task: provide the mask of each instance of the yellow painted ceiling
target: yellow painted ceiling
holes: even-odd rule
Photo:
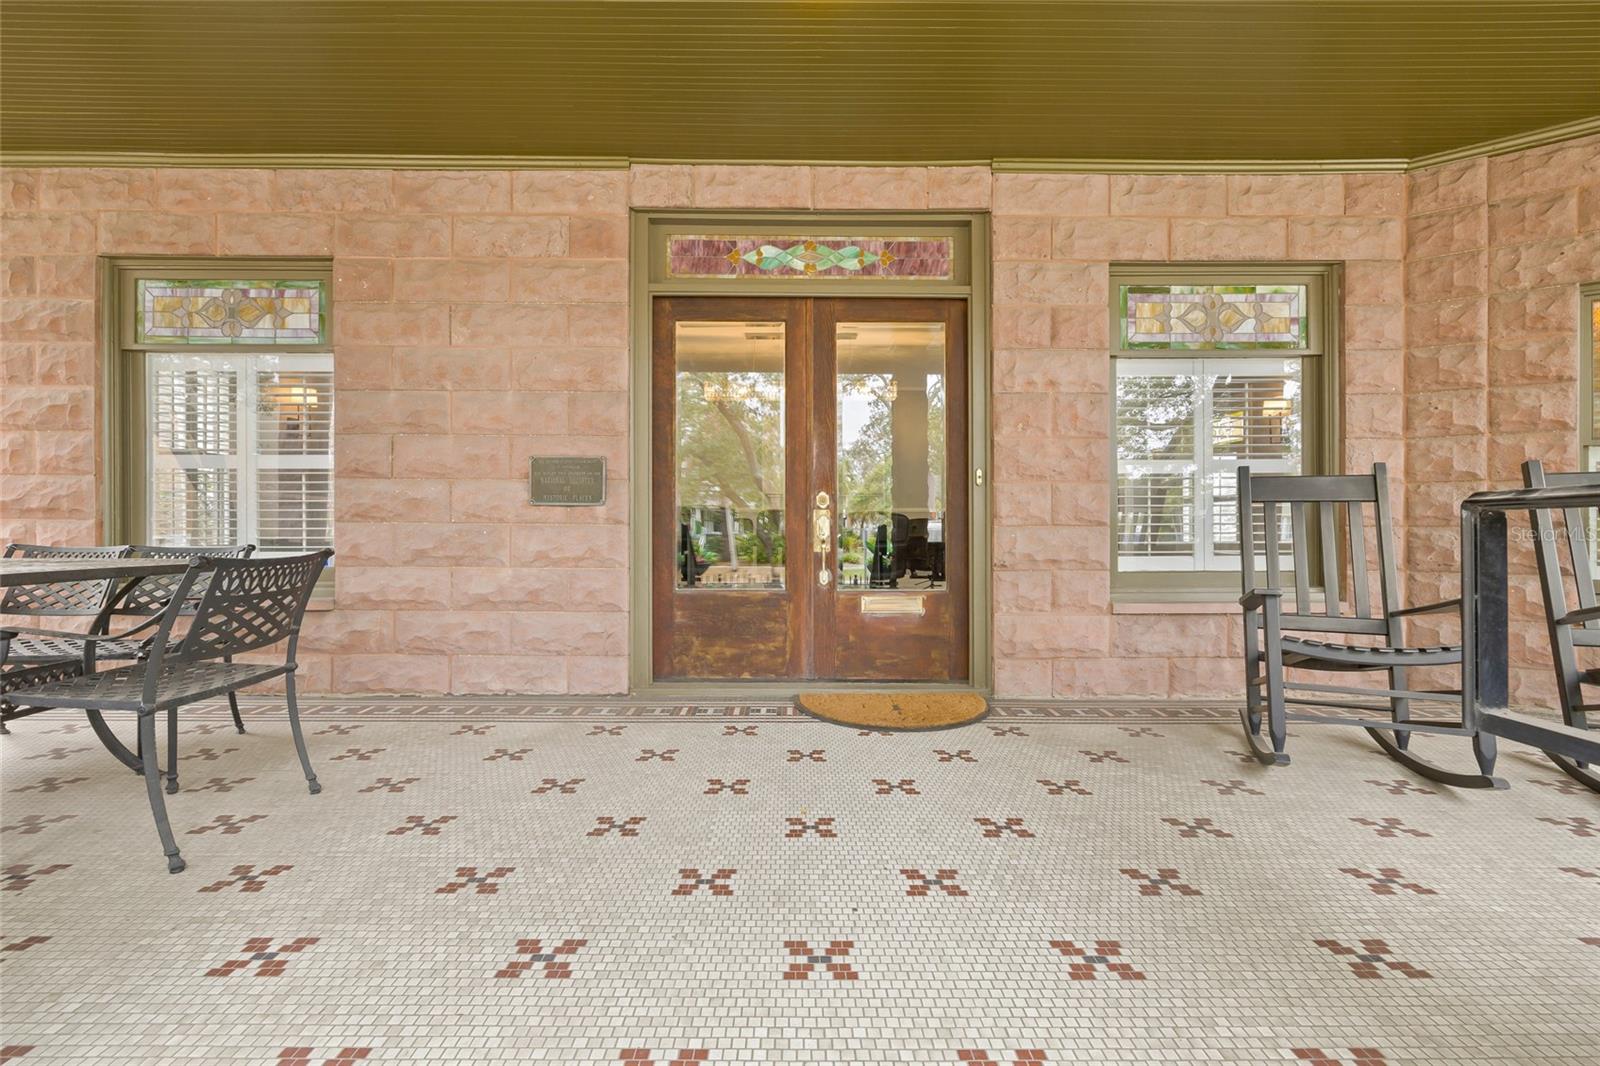
[[[1270,0],[1266,2],[978,2],[825,0],[710,2],[438,2],[327,0],[125,0],[6,0],[0,8],[0,150],[11,158],[64,153],[276,156],[611,157],[745,161],[1163,160],[1387,160],[1416,158],[1600,115],[1600,3],[1437,0]]]

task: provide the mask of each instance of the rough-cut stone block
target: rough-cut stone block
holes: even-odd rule
[[[812,169],[813,207],[817,209],[922,210],[928,206],[928,169],[920,167],[847,167],[819,166]]]
[[[496,524],[406,521],[394,524],[391,537],[391,563],[399,565],[426,566],[477,566],[506,565],[509,559],[509,526]]]
[[[1063,699],[1129,698],[1165,699],[1169,696],[1168,671],[1150,668],[1149,662],[1125,658],[1095,659],[1061,659],[1054,662],[1053,696]]]
[[[1487,348],[1481,343],[1434,346],[1413,346],[1406,351],[1407,389],[1417,392],[1442,388],[1482,388],[1487,382]]]
[[[993,220],[992,239],[992,255],[995,260],[1030,260],[1041,261],[1050,258],[1052,239],[1050,218],[1046,216],[1021,216],[998,216]]]
[[[571,342],[575,345],[583,347],[616,347],[628,344],[629,306],[624,302],[598,304],[573,304],[568,308],[569,331]]]
[[[1050,307],[1042,305],[1000,305],[992,308],[991,317],[991,329],[993,342],[997,349],[1003,347],[1020,349],[1049,347],[1052,327]]]
[[[564,256],[568,250],[568,220],[562,216],[515,216],[474,215],[455,217],[453,224],[453,253],[458,256],[528,258]]]
[[[1407,308],[1405,320],[1407,343],[1418,346],[1482,342],[1486,335],[1486,304],[1481,298],[1471,298],[1424,304],[1413,304]]]
[[[525,568],[460,568],[451,571],[453,605],[457,607],[525,611],[561,611],[577,608],[589,611],[627,611],[627,572],[620,569],[590,570],[549,570]]]
[[[568,308],[560,305],[503,304],[485,304],[449,307],[449,328],[448,343],[461,347],[521,346],[564,343],[567,339]],[[431,339],[422,343],[444,343],[438,340]]]
[[[693,167],[692,173],[694,206],[757,208],[774,207],[809,208],[812,201],[812,173],[810,168],[798,166],[756,166],[713,165]]]
[[[626,527],[613,525],[558,525],[524,524],[511,529],[511,561],[514,565],[547,568],[608,569],[628,566],[628,531]]]
[[[1410,260],[1482,249],[1487,245],[1487,212],[1481,203],[1424,215],[1415,215],[1407,220],[1406,255]]]
[[[626,301],[628,297],[628,263],[619,260],[548,259],[514,264],[512,275],[512,298],[519,301],[544,303],[605,302]]]
[[[491,391],[471,392],[461,391],[449,394],[452,432],[459,433],[502,434],[522,433],[535,428],[548,433],[562,433],[568,429],[568,396],[558,393]]]
[[[1487,423],[1486,393],[1480,389],[1453,389],[1426,392],[1406,397],[1404,429],[1412,436],[1469,436],[1481,434]]]
[[[333,272],[333,298],[337,307],[347,303],[374,302],[388,302],[393,296],[394,261],[389,259],[362,259],[343,257],[335,261]]]
[[[997,525],[1006,526],[1051,525],[1051,502],[1047,486],[1031,483],[1012,483],[996,478],[993,482],[992,495],[995,521]]]
[[[1235,215],[1274,216],[1339,215],[1344,214],[1344,192],[1342,176],[1337,174],[1243,174],[1227,176],[1229,213]]]
[[[1550,383],[1574,380],[1579,370],[1578,337],[1574,332],[1525,334],[1490,340],[1488,367],[1490,383],[1497,385],[1513,385],[1540,382]]]
[[[528,170],[512,174],[512,208],[518,214],[623,214],[627,206],[628,171],[623,169],[592,169],[588,170]]]
[[[1406,183],[1405,175],[1398,173],[1354,173],[1344,175],[1345,200],[1344,211],[1346,215],[1396,217],[1403,216],[1405,209]]]
[[[380,433],[372,434],[345,432],[341,426],[337,433],[334,454],[335,472],[336,478],[354,477],[363,478],[388,478],[392,472],[392,436]]]
[[[79,387],[49,387],[12,385],[0,392],[0,424],[9,429],[86,429],[91,427],[95,407],[93,390]]]
[[[390,216],[339,216],[335,236],[335,251],[341,256],[394,257],[445,256],[451,255],[451,219],[445,216],[394,215]]]
[[[1104,263],[1086,264],[1063,262],[1008,262],[994,264],[994,299],[997,304],[1075,304],[1104,303],[1107,298],[1107,267]]]
[[[1049,614],[1044,616],[1032,615],[998,615],[994,622],[994,649],[997,657],[1026,659],[1035,658],[1061,659],[1101,657],[1106,656],[1109,639],[1110,619],[1104,615]]]
[[[1394,305],[1366,305],[1362,306],[1347,306],[1345,313],[1345,343],[1351,347],[1371,350],[1401,348],[1405,342],[1406,313],[1402,307]]]
[[[1405,387],[1405,364],[1393,350],[1351,350],[1345,351],[1343,373],[1346,394],[1379,393],[1401,393]]]
[[[686,207],[692,204],[692,168],[686,165],[634,164],[631,169],[630,180],[630,201],[633,206],[645,208],[676,207]]]
[[[1403,263],[1395,260],[1365,261],[1357,260],[1344,263],[1345,302],[1349,304],[1361,305],[1403,304],[1405,298]]]
[[[1411,260],[1406,263],[1406,296],[1412,301],[1421,303],[1481,296],[1486,289],[1488,256],[1484,250],[1474,250],[1456,254]]]
[[[524,390],[597,391],[626,391],[628,387],[628,354],[625,349],[553,347],[512,353],[512,373],[515,387]]]
[[[156,171],[157,203],[160,208],[170,211],[191,212],[262,212],[273,210],[272,172],[267,170],[171,168]]]
[[[38,206],[46,210],[90,211],[130,209],[150,209],[156,207],[156,172],[146,168],[63,168],[42,171],[39,189]],[[20,206],[7,204],[8,209]]]
[[[103,212],[99,217],[98,249],[105,254],[176,254],[207,255],[216,254],[216,215],[149,211]]]
[[[1491,199],[1500,200],[1600,181],[1600,136],[1583,138],[1487,159],[1488,177],[1488,194]]]
[[[1527,459],[1538,458],[1551,470],[1577,470],[1578,435],[1567,430],[1516,432],[1506,430],[1488,437],[1487,458],[1489,474],[1507,484],[1520,484],[1520,466]]]
[[[1370,438],[1399,437],[1403,435],[1405,428],[1403,420],[1403,397],[1394,393],[1350,393],[1345,398],[1343,407],[1346,433],[1352,437]]]
[[[510,631],[515,616],[505,612],[491,611],[400,611],[394,615],[394,647],[400,652],[417,654],[470,653],[491,655],[510,653]]]
[[[1287,226],[1284,220],[1273,218],[1255,219],[1220,219],[1174,220],[1171,229],[1171,250],[1174,258],[1182,260],[1248,259],[1264,258],[1277,259],[1287,258]]]
[[[26,254],[94,254],[97,244],[95,215],[80,213],[30,213],[0,216],[0,245],[7,255]]]
[[[1066,217],[1056,219],[1053,226],[1053,257],[1059,259],[1092,260],[1162,260],[1168,257],[1168,226],[1164,219],[1108,218],[1078,218]]]
[[[994,433],[997,439],[1024,437],[1031,439],[1051,433],[1051,395],[1043,392],[1018,393],[1014,392],[996,393],[993,398],[993,411]]]
[[[1489,336],[1493,338],[1512,337],[1531,333],[1558,332],[1577,332],[1577,303],[1568,287],[1558,285],[1524,291],[1492,292],[1489,299]]]
[[[346,391],[355,390],[381,391],[393,389],[393,364],[392,349],[385,345],[370,345],[339,344],[334,365],[334,375],[336,394],[341,405],[345,402],[343,398]]]
[[[334,231],[333,215],[265,213],[223,214],[218,217],[218,252],[223,255],[250,256],[329,256],[333,251]]]
[[[507,212],[511,211],[510,174],[504,171],[445,170],[441,171],[396,171],[393,177],[394,210],[434,214],[457,213],[486,213]]]
[[[1052,427],[1055,435],[1070,437],[1100,437],[1108,435],[1110,428],[1110,395],[1104,392],[1084,392],[1072,394],[1056,394],[1052,399]]]
[[[581,392],[569,396],[568,419],[569,430],[575,434],[598,436],[624,436],[628,429],[628,413],[627,397],[625,393]]]
[[[1487,478],[1487,455],[1484,439],[1478,436],[1445,437],[1441,436],[1413,437],[1409,442],[1406,453],[1406,481],[1416,484],[1434,481],[1465,481],[1478,482]]]
[[[995,565],[997,569],[1034,569],[1047,568],[1105,570],[1109,565],[1109,538],[1104,528],[1078,527],[1012,527],[996,529],[995,534]]]
[[[436,348],[402,348],[395,351],[393,357],[393,380],[396,388],[422,390],[491,390],[508,388],[511,380],[509,354],[501,349]]]
[[[1131,614],[1112,617],[1110,652],[1115,657],[1144,658],[1192,655],[1195,651],[1227,649],[1232,631],[1239,626],[1237,618],[1227,615],[1197,614]]]
[[[1022,392],[1040,390],[1061,393],[1094,392],[1109,392],[1112,370],[1108,353],[1105,349],[1093,350],[1054,350],[1042,348],[1033,350],[995,349],[993,372],[993,388],[998,391]]]
[[[1408,211],[1414,216],[1486,202],[1487,198],[1487,168],[1485,159],[1474,158],[1425,169],[1408,174]]]
[[[443,609],[449,606],[450,585],[444,572],[436,568],[398,567],[390,565],[370,566],[354,566],[340,563],[337,570],[336,599],[340,608],[396,609]]]
[[[514,613],[509,630],[509,644],[511,652],[521,655],[565,655],[626,656],[628,648],[627,615],[620,612],[588,612],[570,610],[558,612]]]
[[[94,432],[86,430],[43,430],[33,433],[33,444],[38,474],[93,474],[97,472]]]
[[[481,694],[542,695],[561,694],[567,691],[566,658],[561,656],[530,656],[456,655],[451,658],[451,692],[459,694]]]
[[[1053,694],[1053,664],[1051,660],[997,660],[994,665],[995,694],[997,698],[1050,698]]]
[[[443,345],[451,342],[451,309],[443,304],[409,303],[365,304],[346,306],[334,316],[334,331],[336,344],[341,347],[347,344],[392,345]]]
[[[1225,175],[1158,174],[1154,175],[1113,175],[1110,179],[1110,211],[1114,215],[1190,218],[1225,215],[1227,211],[1227,180]]]
[[[92,475],[57,475],[0,473],[0,512],[9,518],[32,519],[93,519],[95,512],[95,480]]]
[[[1488,230],[1490,242],[1495,245],[1501,245],[1574,236],[1578,231],[1578,197],[1576,189],[1565,190],[1512,200],[1491,202],[1488,211]]]
[[[332,657],[332,686],[336,693],[394,693],[435,694],[450,691],[450,658],[444,655],[402,654],[341,654]]]
[[[1298,259],[1398,259],[1402,253],[1403,226],[1399,219],[1346,217],[1327,218],[1291,219],[1288,224],[1289,256]]]
[[[274,172],[273,206],[279,210],[354,213],[370,213],[387,211],[393,207],[392,174],[385,170],[345,170],[287,169]]]
[[[1489,275],[1491,287],[1500,290],[1525,289],[1551,285],[1581,284],[1600,276],[1600,233],[1590,233],[1575,237],[1496,248],[1492,250]]]
[[[997,617],[1018,614],[1048,612],[1052,606],[1050,571],[1009,571],[995,573],[993,592],[994,611]]]
[[[1059,526],[1092,526],[1106,533],[1112,491],[1105,481],[1065,483],[1050,486],[1050,517],[1052,524]],[[1093,472],[1085,470],[1083,475],[1091,477]]]
[[[11,298],[0,307],[0,335],[8,342],[40,341],[50,342],[91,341],[95,335],[94,304],[90,301],[53,298]]]
[[[1538,431],[1570,431],[1576,434],[1578,408],[1576,382],[1572,381],[1563,386],[1552,383],[1506,387],[1494,387],[1489,390],[1489,431],[1496,434]]]
[[[572,257],[580,259],[626,259],[629,247],[629,232],[626,218],[610,218],[598,216],[573,216],[569,219],[568,250]]]
[[[442,432],[448,428],[450,405],[450,397],[445,393],[418,391],[352,391],[339,397],[338,424],[340,432],[388,434]]]
[[[1109,343],[1109,317],[1105,303],[1055,306],[1051,308],[1051,323],[1050,344],[1052,348],[1075,349],[1106,347]]]
[[[339,520],[382,522],[449,522],[450,484],[443,480],[403,479],[347,479],[339,484],[335,499],[335,513]]]
[[[994,210],[997,215],[1014,214],[1090,216],[1109,214],[1109,183],[1106,175],[1058,173],[999,173],[994,177]]]
[[[992,202],[992,173],[989,167],[930,167],[929,171],[928,190],[928,207],[935,210],[988,209]]]
[[[485,302],[505,302],[510,294],[510,264],[502,259],[422,259],[402,258],[394,262],[393,294],[395,299],[403,301],[432,301],[458,303]]]
[[[339,610],[335,611],[307,611],[302,629],[302,646],[313,648],[322,653],[378,653],[390,651],[393,647],[394,612],[380,610]]]
[[[510,477],[508,439],[502,435],[436,434],[414,434],[402,433],[393,438],[393,474],[402,478]]]

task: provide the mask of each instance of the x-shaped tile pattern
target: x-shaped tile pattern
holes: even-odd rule
[[[242,949],[247,954],[241,958],[231,959],[207,971],[206,976],[225,977],[254,970],[251,975],[257,977],[274,977],[282,975],[294,957],[320,941],[320,937],[299,937],[283,943],[276,948],[272,947],[273,937],[254,937],[247,940]]]
[[[415,831],[424,836],[439,836],[446,824],[456,821],[458,816],[446,815],[429,819],[421,815],[408,815],[403,824],[387,831],[387,835],[403,836]]]
[[[1074,779],[1065,779],[1059,782],[1055,782],[1047,779],[1038,779],[1037,783],[1043,786],[1047,794],[1053,796],[1060,796],[1070,794],[1085,796],[1093,795],[1091,791],[1083,787],[1081,781]]]
[[[386,777],[380,777],[372,784],[357,790],[361,793],[383,792],[396,793],[404,792],[407,787],[420,781],[421,777],[412,777],[397,779]]]
[[[267,885],[267,878],[277,876],[294,868],[293,864],[280,864],[257,871],[253,864],[235,865],[230,871],[230,876],[199,888],[198,891],[205,893],[220,892],[237,885],[240,892],[251,893],[261,892]]]
[[[1216,838],[1232,838],[1233,834],[1216,827],[1211,818],[1196,818],[1188,820],[1172,817],[1164,817],[1161,822],[1179,828],[1179,836],[1185,838],[1199,838],[1202,834]]]
[[[255,814],[241,817],[229,814],[222,814],[214,817],[209,823],[187,830],[187,835],[202,835],[216,830],[225,835],[238,835],[249,825],[266,819],[270,816],[263,814]]]
[[[22,835],[34,835],[42,832],[50,825],[74,819],[78,815],[68,814],[54,815],[47,818],[41,815],[24,815],[17,822],[0,827],[0,833],[16,832]]]
[[[1310,1047],[1290,1049],[1297,1060],[1309,1066],[1380,1066],[1388,1061],[1379,1049],[1371,1047],[1351,1047],[1342,1052],[1335,1051],[1331,1052],[1321,1048]]]
[[[281,1049],[278,1055],[277,1066],[312,1066],[317,1056],[314,1046],[292,1046]],[[363,1046],[345,1046],[333,1053],[332,1057],[323,1058],[321,1066],[347,1066],[367,1059],[374,1048]]]
[[[604,836],[615,831],[619,837],[639,837],[638,827],[647,820],[646,816],[633,816],[624,818],[620,820],[610,816],[601,816],[596,818],[596,826],[588,832],[586,836],[595,837]]]
[[[1600,837],[1600,824],[1587,817],[1570,817],[1563,819],[1541,816],[1538,821],[1562,828],[1576,836],[1585,838]]]
[[[548,979],[566,979],[572,976],[570,957],[587,944],[588,939],[565,939],[553,947],[546,947],[543,938],[522,938],[517,941],[513,957],[494,975],[498,978],[517,979],[537,967],[541,968],[541,977]]]
[[[37,879],[69,869],[74,864],[53,864],[41,867],[37,867],[27,863],[9,865],[0,870],[0,890],[11,892],[21,892],[33,884]]]
[[[1121,868],[1121,873],[1138,883],[1138,890],[1141,896],[1159,896],[1169,893],[1185,896],[1199,896],[1203,894],[1199,889],[1181,881],[1179,871],[1174,868],[1158,868],[1154,874],[1148,874],[1137,868]]]
[[[1116,749],[1102,751],[1080,750],[1080,754],[1087,756],[1091,764],[1096,764],[1108,762],[1125,764],[1130,761],[1119,754]]]
[[[1382,938],[1360,939],[1358,947],[1350,947],[1332,939],[1318,939],[1313,943],[1335,955],[1346,958],[1351,969],[1358,977],[1366,979],[1381,979],[1385,969],[1413,979],[1432,977],[1431,973],[1404,961],[1393,958],[1393,951]]]
[[[1036,835],[1024,827],[1024,819],[1017,817],[1009,817],[1001,820],[985,817],[980,817],[972,820],[983,828],[983,837],[991,839],[1004,837],[1008,835],[1016,838],[1031,839]]]
[[[680,749],[670,748],[660,750],[648,748],[641,750],[640,755],[633,761],[640,762],[656,761],[667,762],[675,762]]]
[[[1100,975],[1114,976],[1122,980],[1143,981],[1147,976],[1126,961],[1119,961],[1122,957],[1122,945],[1120,941],[1095,939],[1091,947],[1082,946],[1071,940],[1052,940],[1048,944],[1069,960],[1068,975],[1071,980],[1080,981],[1094,980]]]
[[[660,1066],[689,1066],[707,1061],[710,1053],[709,1049],[678,1049],[675,1053],[670,1051],[660,1052]],[[621,1050],[616,1061],[631,1066],[658,1066],[658,1058],[650,1048],[627,1048]],[[664,1056],[671,1055],[670,1061]]]
[[[808,751],[797,749],[790,749],[787,753],[786,761],[792,763],[807,761],[821,763],[826,761],[824,749],[813,749]]]
[[[1379,838],[1394,838],[1400,835],[1405,835],[1417,838],[1429,838],[1433,834],[1405,825],[1401,819],[1394,817],[1386,817],[1376,820],[1363,817],[1351,817],[1349,821],[1372,829]]]
[[[679,883],[670,893],[674,896],[693,896],[703,888],[713,896],[733,896],[731,879],[738,871],[734,868],[720,868],[712,872],[704,873],[698,868],[682,868],[678,871]]]
[[[832,817],[822,817],[811,819],[791,817],[786,819],[786,828],[785,837],[791,839],[814,835],[820,838],[835,838],[837,834],[835,826],[836,819]]]
[[[936,757],[938,762],[945,763],[958,762],[973,763],[978,762],[969,749],[961,749],[954,751],[939,749],[934,749],[933,753]]]
[[[1405,890],[1420,895],[1432,895],[1437,894],[1435,890],[1404,880],[1400,870],[1392,867],[1381,867],[1374,873],[1351,867],[1341,868],[1341,872],[1367,882],[1370,890],[1375,894],[1392,896],[1399,894],[1399,890]]]
[[[511,866],[498,867],[481,872],[475,866],[463,866],[456,869],[454,879],[434,890],[436,894],[454,894],[464,891],[470,891],[479,895],[490,895],[498,893],[500,884],[516,868]]]
[[[564,795],[571,795],[577,793],[578,787],[587,779],[581,778],[572,778],[564,780],[553,778],[542,778],[539,786],[531,790],[534,795],[542,795],[554,793]]]
[[[900,873],[908,882],[906,895],[912,897],[927,897],[935,891],[954,897],[964,897],[970,894],[957,882],[958,872],[955,868],[939,868],[930,876],[915,868],[901,868]]]
[[[883,778],[878,778],[872,780],[876,795],[902,794],[907,795],[920,795],[919,791],[915,786],[915,779],[900,779],[893,781]]]
[[[750,779],[740,778],[727,781],[720,778],[707,779],[707,786],[704,791],[705,795],[729,794],[742,796],[749,794]]]
[[[782,977],[786,980],[807,980],[820,968],[834,980],[859,980],[859,973],[847,959],[856,945],[852,940],[832,940],[823,948],[813,949],[806,940],[788,940],[783,943],[791,959]]]

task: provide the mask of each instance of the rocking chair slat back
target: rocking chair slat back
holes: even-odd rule
[[[1555,621],[1570,612],[1566,572],[1572,573],[1571,591],[1579,609],[1595,606],[1594,578],[1587,515],[1581,509],[1565,509],[1560,512],[1565,536],[1557,536],[1554,514],[1548,510],[1530,511],[1534,534],[1535,553],[1564,710],[1582,704],[1579,675],[1573,646],[1600,646],[1600,620],[1576,625],[1558,625]],[[1600,487],[1600,473],[1551,473],[1544,470],[1541,461],[1529,460],[1522,466],[1527,487]],[[1565,560],[1558,546],[1564,542],[1567,548]]]
[[[1252,592],[1256,572],[1254,511],[1260,505],[1264,570],[1267,588],[1281,588],[1281,560],[1284,554],[1279,523],[1279,505],[1288,504],[1294,605],[1284,604],[1283,629],[1348,634],[1389,634],[1398,623],[1389,619],[1398,606],[1386,498],[1386,472],[1380,463],[1371,475],[1308,476],[1253,475],[1243,465],[1238,469],[1243,591]],[[1367,503],[1371,508],[1381,600],[1374,603],[1367,540]],[[1321,603],[1313,599],[1313,579],[1321,582]],[[1315,554],[1310,533],[1315,530],[1319,542]],[[1343,612],[1347,593],[1352,612]]]

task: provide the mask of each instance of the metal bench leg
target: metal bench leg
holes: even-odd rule
[[[162,846],[167,859],[169,873],[181,872],[186,865],[176,844],[166,809],[162,788],[161,775],[155,741],[154,711],[140,710],[139,715],[139,732],[143,763],[143,770],[150,805]]]
[[[131,752],[112,732],[100,710],[86,710],[86,717],[93,731],[100,741],[113,756],[136,774],[143,774],[142,752]]]
[[[321,787],[311,766],[305,744],[298,711],[295,673],[291,670],[285,677],[286,700],[291,729],[297,751],[311,794],[320,793]]]
[[[229,690],[227,697],[231,713],[237,732],[243,735],[246,731],[241,716],[236,693]],[[231,664],[232,656],[223,656],[223,663]]]
[[[174,794],[178,792],[178,730],[177,707],[170,707],[167,714],[168,772],[167,777],[166,790],[168,794]]]

